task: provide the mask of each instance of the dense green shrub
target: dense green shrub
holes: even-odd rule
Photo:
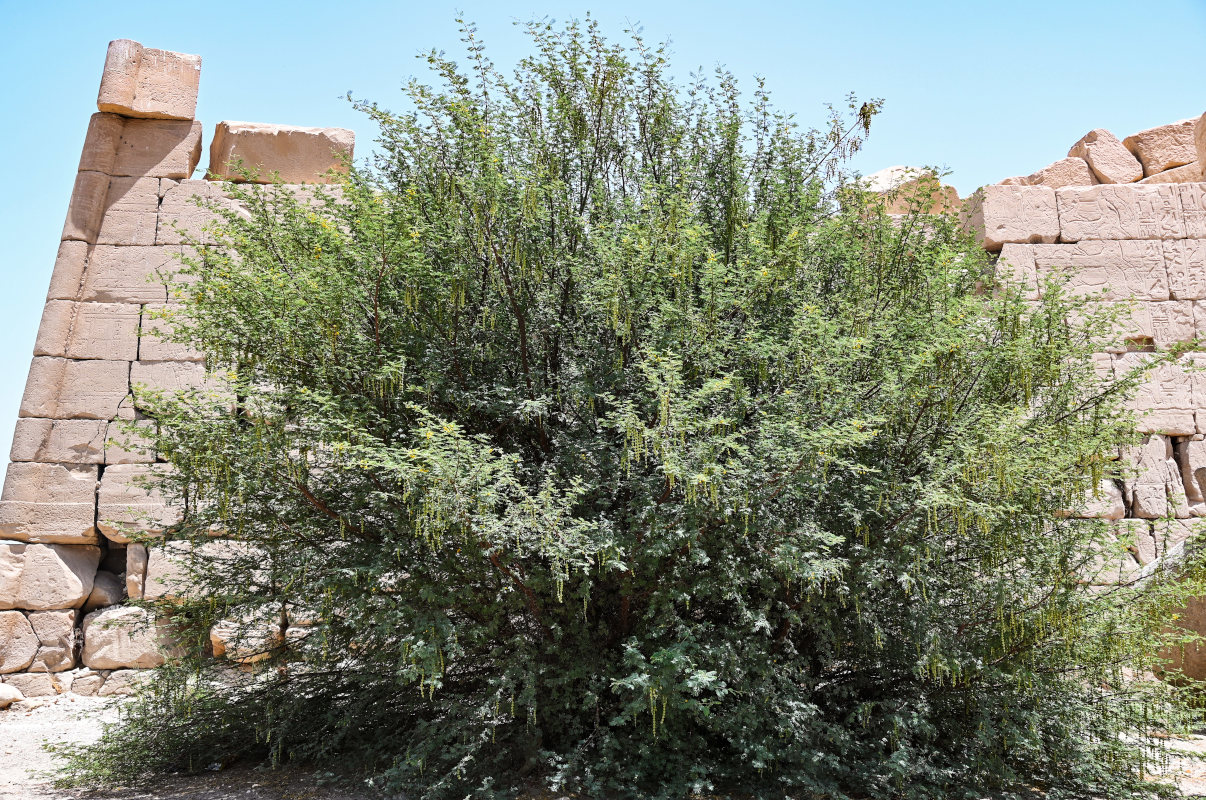
[[[682,86],[670,80],[663,48],[605,42],[593,25],[529,26],[535,53],[508,79],[490,64],[470,27],[468,71],[433,53],[440,88],[411,84],[407,114],[361,105],[381,127],[380,157],[331,193],[237,192],[251,213],[224,216],[218,246],[191,260],[174,324],[232,387],[143,400],[160,422],[154,446],[175,466],[162,488],[189,509],[173,538],[201,543],[217,529],[239,547],[197,551],[191,599],[162,604],[191,648],[76,770],[94,780],[254,757],[350,767],[416,797],[508,797],[533,786],[599,797],[757,796],[913,798],[1015,796],[1040,788],[1054,797],[1123,796],[1143,790],[1148,728],[1178,719],[1165,684],[1124,680],[1152,666],[1161,615],[1200,585],[1189,580],[1147,592],[1091,590],[1082,579],[1115,548],[1101,524],[1064,518],[1111,469],[1134,428],[1121,409],[1129,383],[1095,376],[1090,357],[1110,334],[1109,321],[1049,284],[1040,303],[1027,303],[952,219],[926,210],[893,221],[842,172],[880,105],[853,101],[820,131],[803,131],[758,89],[748,103],[726,72]],[[208,627],[220,620],[245,621],[251,647],[264,626],[289,634],[248,670],[206,657]]]

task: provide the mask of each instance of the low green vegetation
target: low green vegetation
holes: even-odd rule
[[[201,545],[216,531],[233,543],[195,549],[188,597],[158,603],[186,646],[102,742],[73,766],[75,780],[106,781],[246,759],[334,767],[411,798],[507,797],[546,790],[597,798],[759,797],[832,798],[1139,797],[1162,791],[1144,777],[1160,754],[1148,734],[1190,719],[1174,685],[1149,679],[1169,614],[1204,585],[1190,562],[1181,580],[1105,590],[1085,582],[1118,552],[1103,523],[1068,518],[1134,439],[1124,400],[1134,380],[1095,375],[1091,358],[1112,337],[1110,319],[1051,284],[1029,303],[950,217],[925,212],[890,219],[842,167],[867,135],[880,103],[851,100],[814,131],[775,109],[762,85],[744,97],[729,73],[675,83],[663,50],[634,38],[612,44],[591,23],[529,27],[533,52],[509,77],[493,67],[470,27],[465,67],[432,53],[437,86],[410,84],[405,114],[361,104],[380,129],[380,157],[316,196],[236,190],[250,213],[225,215],[216,229],[221,244],[189,260],[174,325],[230,386],[151,399],[158,448],[174,466],[160,488],[189,510],[170,538]],[[242,629],[241,653],[261,645],[265,659],[245,667],[209,657],[209,628],[222,621]]]

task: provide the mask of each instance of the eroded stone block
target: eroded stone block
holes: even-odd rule
[[[121,543],[129,542],[128,534],[135,531],[150,534],[157,534],[180,519],[180,510],[168,505],[159,492],[141,484],[153,479],[156,473],[165,468],[138,464],[123,464],[107,467],[101,479],[97,500],[96,518],[99,529],[109,540]]]
[[[116,420],[108,423],[104,452],[104,463],[108,465],[136,464],[153,463],[156,459],[153,439],[149,437],[153,432],[153,420]]]
[[[158,218],[160,182],[158,178],[134,177],[114,177],[109,180],[103,215],[95,240],[96,245],[154,245]]]
[[[1188,183],[1174,186],[1178,193],[1184,218],[1184,225],[1185,233],[1183,238],[1196,239],[1206,239],[1206,183]]]
[[[1066,186],[1090,186],[1099,182],[1090,169],[1087,162],[1083,158],[1075,157],[1069,157],[1055,162],[1023,179],[1024,185],[1040,185],[1055,188]]]
[[[90,464],[102,464],[104,457],[106,422],[102,420],[59,420],[32,418],[19,418],[16,423],[10,459],[15,462],[40,462]]]
[[[1066,275],[1070,292],[1083,295],[1092,294],[1104,299],[1121,300],[1132,298],[1157,301],[1170,299],[1170,286],[1161,242],[1153,240],[1137,241],[1116,240],[1112,241],[1087,241],[1069,244],[1032,245],[1035,266],[1040,281],[1051,275]]]
[[[167,297],[166,284],[173,279],[180,266],[180,247],[89,245],[83,242],[62,242],[47,300],[71,300],[106,303],[163,303]]]
[[[1038,300],[1039,294],[1034,249],[1035,245],[1008,243],[1003,245],[996,267],[998,278],[1017,284],[1027,300]]]
[[[131,40],[119,39],[109,43],[97,103],[98,110],[133,117],[190,120],[195,114],[201,64],[200,56],[147,48]]]
[[[91,592],[101,553],[99,547],[38,544],[10,541],[0,541],[0,609],[20,608],[34,610],[53,610],[80,607]]]
[[[1206,114],[1198,118],[1194,126],[1194,139],[1198,162],[1203,165],[1206,165]]]
[[[254,182],[271,183],[276,178],[285,183],[330,183],[336,180],[328,172],[343,173],[347,169],[345,159],[352,159],[356,135],[348,129],[286,126],[271,124],[224,121],[217,124],[210,150],[209,175],[214,179],[242,182],[247,179],[232,168],[233,162],[240,161],[245,168],[259,170]]]
[[[97,541],[94,523],[97,466],[50,464],[31,462],[14,462],[9,465],[0,506],[0,539],[40,543],[73,544],[91,544]]]
[[[1206,298],[1206,240],[1194,239],[1185,240],[1167,240],[1162,243],[1165,263],[1168,275],[1170,293],[1174,299],[1195,300]]]
[[[180,178],[190,178],[200,159],[202,127],[200,122],[184,120],[134,119],[102,112],[92,115],[80,163],[79,170],[102,172],[111,176]]]
[[[133,599],[142,599],[146,576],[147,565],[149,558],[146,546],[141,544],[131,543],[126,547],[126,587],[127,595]]]
[[[149,610],[131,606],[118,606],[91,612],[83,620],[82,633],[84,642],[82,656],[83,664],[92,669],[149,668],[164,664],[164,651],[170,649],[170,645],[161,626],[157,625]]]
[[[39,648],[34,660],[28,669],[32,672],[62,672],[75,666],[75,625],[76,611],[72,610],[30,612],[28,618],[39,641]]]
[[[1145,178],[1137,183],[1142,184],[1176,184],[1198,182],[1205,180],[1203,173],[1201,162],[1195,161],[1189,164],[1167,170]]]
[[[199,362],[204,360],[204,354],[188,345],[170,341],[175,334],[175,328],[171,317],[179,311],[179,306],[163,304],[149,304],[144,308],[141,329],[139,356],[140,362],[169,361],[192,361]]]
[[[1068,152],[1068,157],[1078,157],[1085,160],[1099,181],[1106,184],[1124,184],[1137,181],[1144,176],[1141,163],[1112,133],[1104,129],[1095,129],[1080,139]]]
[[[1184,362],[1163,364],[1152,368],[1129,405],[1138,413],[1138,427],[1141,432],[1183,436],[1193,435],[1198,432],[1194,413],[1197,406],[1191,374]],[[1115,376],[1121,378],[1136,369],[1143,369],[1149,360],[1143,353],[1123,353],[1114,359]]]
[[[202,180],[185,180],[165,190],[160,207],[156,243],[163,245],[176,245],[192,243],[213,244],[217,242],[209,228],[217,218],[217,214],[210,208],[211,204],[223,208],[235,208],[234,202],[223,194],[221,185]]]
[[[98,609],[120,604],[125,598],[125,584],[120,576],[102,569],[95,574],[93,589],[83,607],[85,613]]]
[[[1005,243],[1054,243],[1060,232],[1054,190],[1045,186],[1013,186],[993,185],[984,187],[970,197],[965,205],[963,214],[965,226],[981,237],[983,246],[990,251],[1000,250]]]
[[[20,410],[20,416],[59,419],[111,419],[117,415],[120,404],[129,392],[129,362],[104,360],[72,360],[50,357],[35,357],[32,361]]]
[[[95,244],[105,212],[110,178],[107,174],[91,171],[77,173],[62,234],[62,240],[74,240]]]
[[[1194,143],[1193,130],[1196,119],[1187,119],[1178,122],[1148,129],[1127,137],[1123,141],[1124,146],[1140,160],[1146,176],[1151,176],[1167,170],[1194,162],[1197,158]]]
[[[138,354],[138,334],[141,309],[139,305],[110,303],[81,303],[65,300],[51,300],[46,303],[34,349],[35,356],[49,356],[85,359],[134,360]]]
[[[39,648],[39,640],[25,614],[18,611],[0,611],[0,673],[12,673],[24,670],[32,664]]]
[[[1067,187],[1056,190],[1059,213],[1060,240],[1068,242],[1078,242],[1082,240],[1123,239],[1169,239],[1186,238],[1186,227],[1176,186],[1154,184],[1130,186],[1101,185],[1090,187]]]

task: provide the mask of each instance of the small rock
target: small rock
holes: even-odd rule
[[[14,703],[23,701],[25,697],[18,687],[6,683],[0,685],[0,709],[7,708]]]

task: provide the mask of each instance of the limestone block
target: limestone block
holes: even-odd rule
[[[210,641],[214,657],[228,659],[239,663],[248,664],[260,662],[271,657],[273,650],[280,646],[282,638],[279,626],[267,621],[242,621],[222,620],[210,629]]]
[[[24,670],[32,664],[39,648],[39,639],[26,616],[18,611],[0,611],[0,673],[11,673]]]
[[[1194,126],[1196,119],[1186,119],[1178,122],[1148,129],[1127,137],[1123,141],[1124,146],[1140,160],[1146,176],[1151,176],[1167,170],[1194,162],[1197,158],[1194,143]]]
[[[0,609],[22,608],[33,610],[50,610],[80,607],[90,594],[101,555],[99,547],[37,544],[11,541],[0,541]]]
[[[51,464],[32,462],[14,462],[9,465],[0,502],[0,539],[41,543],[93,544],[97,541],[93,518],[97,466]]]
[[[1024,185],[1037,185],[1048,186],[1054,189],[1066,186],[1089,186],[1098,183],[1098,181],[1083,158],[1075,157],[1069,157],[1055,162],[1023,179]]]
[[[1138,427],[1141,432],[1185,436],[1192,435],[1198,432],[1193,410],[1198,406],[1194,394],[1192,376],[1185,363],[1168,363],[1152,368],[1129,405],[1139,415]],[[1144,353],[1123,353],[1114,360],[1115,376],[1120,379],[1132,371],[1146,367],[1147,359]]]
[[[1158,557],[1163,557],[1167,555],[1174,549],[1198,533],[1199,522],[1195,520],[1179,519],[1158,519],[1151,524],[1156,545],[1156,552]]]
[[[1140,186],[1101,185],[1090,187],[1067,187],[1056,190],[1061,241],[1078,242],[1082,240],[1145,239],[1174,239],[1186,237],[1185,220],[1178,197],[1178,186],[1153,184]]]
[[[1206,183],[1186,183],[1174,186],[1179,195],[1184,219],[1185,235],[1177,238],[1200,239],[1206,239]]]
[[[114,114],[100,112],[92,116],[79,166],[80,170],[103,172],[111,176],[140,177],[156,177],[180,179],[191,177],[200,159],[202,130],[201,122],[185,120],[132,119]]]
[[[83,645],[82,662],[91,669],[156,668],[164,663],[164,651],[170,648],[162,626],[158,625],[149,611],[133,606],[117,606],[91,612],[85,616],[82,627]]]
[[[1137,183],[1142,184],[1163,183],[1174,184],[1200,182],[1206,179],[1203,174],[1201,162],[1195,161],[1188,164],[1170,169],[1145,178]]]
[[[102,463],[104,456],[106,422],[102,420],[58,420],[35,418],[19,418],[16,423],[10,459],[16,462],[40,462],[94,464]]]
[[[138,357],[138,334],[141,309],[139,305],[108,303],[80,303],[64,300],[51,300],[46,303],[34,349],[34,355],[89,359],[133,360]]]
[[[98,672],[85,668],[78,671],[73,677],[71,685],[71,691],[75,694],[83,696],[95,696],[101,688],[105,681],[104,675]]]
[[[104,453],[104,463],[108,465],[153,463],[156,459],[154,441],[150,436],[154,431],[154,422],[150,420],[141,420],[133,421],[121,419],[108,422]]]
[[[1054,189],[1044,186],[1011,186],[991,185],[979,190],[968,199],[963,212],[964,225],[982,239],[983,246],[990,251],[1000,250],[1005,243],[1054,243],[1060,232]]]
[[[143,598],[148,600],[162,598],[171,600],[182,598],[189,591],[190,577],[190,568],[247,558],[248,549],[228,540],[215,539],[198,545],[183,541],[173,541],[158,543],[148,547],[147,563],[143,585]],[[249,582],[256,579],[253,573],[246,577]]]
[[[1175,446],[1177,460],[1181,467],[1182,481],[1188,501],[1192,507],[1206,502],[1206,437],[1196,435],[1187,439],[1180,440]]]
[[[109,181],[104,207],[104,212],[94,243],[104,245],[154,245],[158,215],[160,182],[158,178],[136,177],[112,177]]]
[[[1126,240],[1088,241],[1068,244],[1031,245],[1037,277],[1041,281],[1053,275],[1064,275],[1069,279],[1068,289],[1073,293],[1083,295],[1091,294],[1106,300],[1123,300],[1132,298],[1148,300],[1170,300],[1169,281],[1161,242],[1153,240],[1132,241]]]
[[[1126,516],[1126,511],[1121,488],[1112,480],[1105,479],[1101,481],[1096,490],[1088,493],[1085,504],[1079,511],[1078,516],[1090,518],[1102,518],[1112,520],[1119,520]]]
[[[271,183],[276,176],[283,183],[329,183],[337,181],[327,172],[344,173],[347,168],[344,159],[352,159],[355,140],[354,132],[346,129],[286,126],[272,124],[223,121],[218,123],[210,149],[209,175],[213,179],[239,181],[246,179],[233,168],[234,162],[241,161],[244,167],[259,171],[255,182]]]
[[[147,48],[131,40],[120,39],[110,42],[97,100],[97,109],[130,117],[191,120],[195,113],[201,65],[200,56]]]
[[[71,685],[58,676],[42,672],[44,673],[22,673],[5,676],[5,683],[18,689],[27,697],[37,697],[52,696],[65,692]]]
[[[30,612],[28,618],[38,638],[40,644],[37,655],[28,669],[32,672],[62,672],[75,666],[75,627],[76,611],[72,610]]]
[[[161,533],[164,528],[180,520],[179,509],[169,506],[157,490],[141,485],[145,481],[152,480],[161,469],[151,465],[133,464],[121,464],[107,467],[101,479],[97,500],[96,518],[99,529],[109,540],[121,543],[129,542],[128,533],[135,531],[154,535]]]
[[[1141,163],[1116,136],[1104,129],[1095,129],[1080,139],[1068,152],[1068,157],[1078,157],[1085,160],[1099,181],[1106,184],[1124,184],[1136,181],[1144,177]]]
[[[1019,284],[1024,298],[1033,301],[1039,297],[1034,249],[1035,245],[1008,243],[1003,245],[996,267],[996,272],[999,279]]]
[[[172,317],[179,311],[179,305],[159,304],[150,304],[144,307],[140,337],[139,358],[140,362],[171,361],[204,361],[204,354],[188,345],[170,341],[176,332]]]
[[[1168,276],[1170,294],[1174,299],[1191,300],[1206,299],[1206,240],[1194,239],[1185,240],[1169,240],[1162,243],[1165,264]]]
[[[117,574],[99,569],[95,576],[93,589],[83,607],[85,613],[97,609],[119,604],[125,599],[125,583]]]
[[[151,675],[146,669],[124,669],[113,671],[107,676],[97,692],[97,696],[133,695],[141,684],[150,679]]]
[[[126,549],[126,589],[128,597],[132,599],[142,599],[146,576],[147,564],[149,559],[147,548],[143,544],[130,543]]]
[[[78,361],[51,357],[35,357],[32,361],[20,409],[20,416],[59,419],[75,418],[108,420],[115,417],[123,400],[129,392],[129,363],[125,361],[95,360]]]
[[[74,240],[89,243],[95,243],[105,213],[110,177],[104,173],[91,171],[77,172],[62,235],[62,240]]]
[[[218,380],[207,374],[204,364],[197,362],[170,361],[148,362],[139,361],[132,364],[130,382],[134,386],[136,401],[150,392],[180,393],[190,389],[198,389],[208,396],[211,395],[218,400],[223,390]]]
[[[1083,581],[1098,586],[1116,585],[1133,579],[1140,569],[1139,563],[1131,551],[1133,539],[1132,520],[1123,520],[1112,524],[1115,541],[1104,547],[1098,549],[1082,570]]]
[[[1197,159],[1200,164],[1206,165],[1206,114],[1204,114],[1196,120],[1194,128],[1194,137]]]
[[[215,238],[208,228],[218,217],[212,207],[235,208],[236,204],[224,194],[222,185],[202,180],[184,180],[164,191],[159,213],[156,243],[162,245],[177,245],[193,243],[216,244]]]
[[[1129,333],[1127,338],[1135,341],[1154,344],[1157,348],[1165,349],[1174,344],[1192,341],[1198,334],[1195,304],[1190,301],[1166,301],[1164,302],[1144,302],[1136,303],[1126,309],[1122,317],[1124,327]]]
[[[1114,521],[1115,532],[1120,541],[1125,542],[1131,554],[1141,566],[1146,566],[1154,562],[1158,556],[1156,542],[1151,529],[1153,524],[1147,520],[1129,519]]]
[[[1166,516],[1171,511],[1187,517],[1188,505],[1181,481],[1181,471],[1173,456],[1174,452],[1171,440],[1167,436],[1152,435],[1144,438],[1143,443],[1123,454],[1135,469],[1135,474],[1124,481],[1124,491],[1130,504],[1133,516],[1142,519],[1154,519]]]
[[[89,245],[83,242],[61,242],[47,300],[74,300],[105,303],[162,303],[167,297],[166,283],[172,279],[180,265],[181,247]]]
[[[18,687],[4,683],[0,683],[0,709],[5,709],[14,704],[24,700],[25,696]]]

